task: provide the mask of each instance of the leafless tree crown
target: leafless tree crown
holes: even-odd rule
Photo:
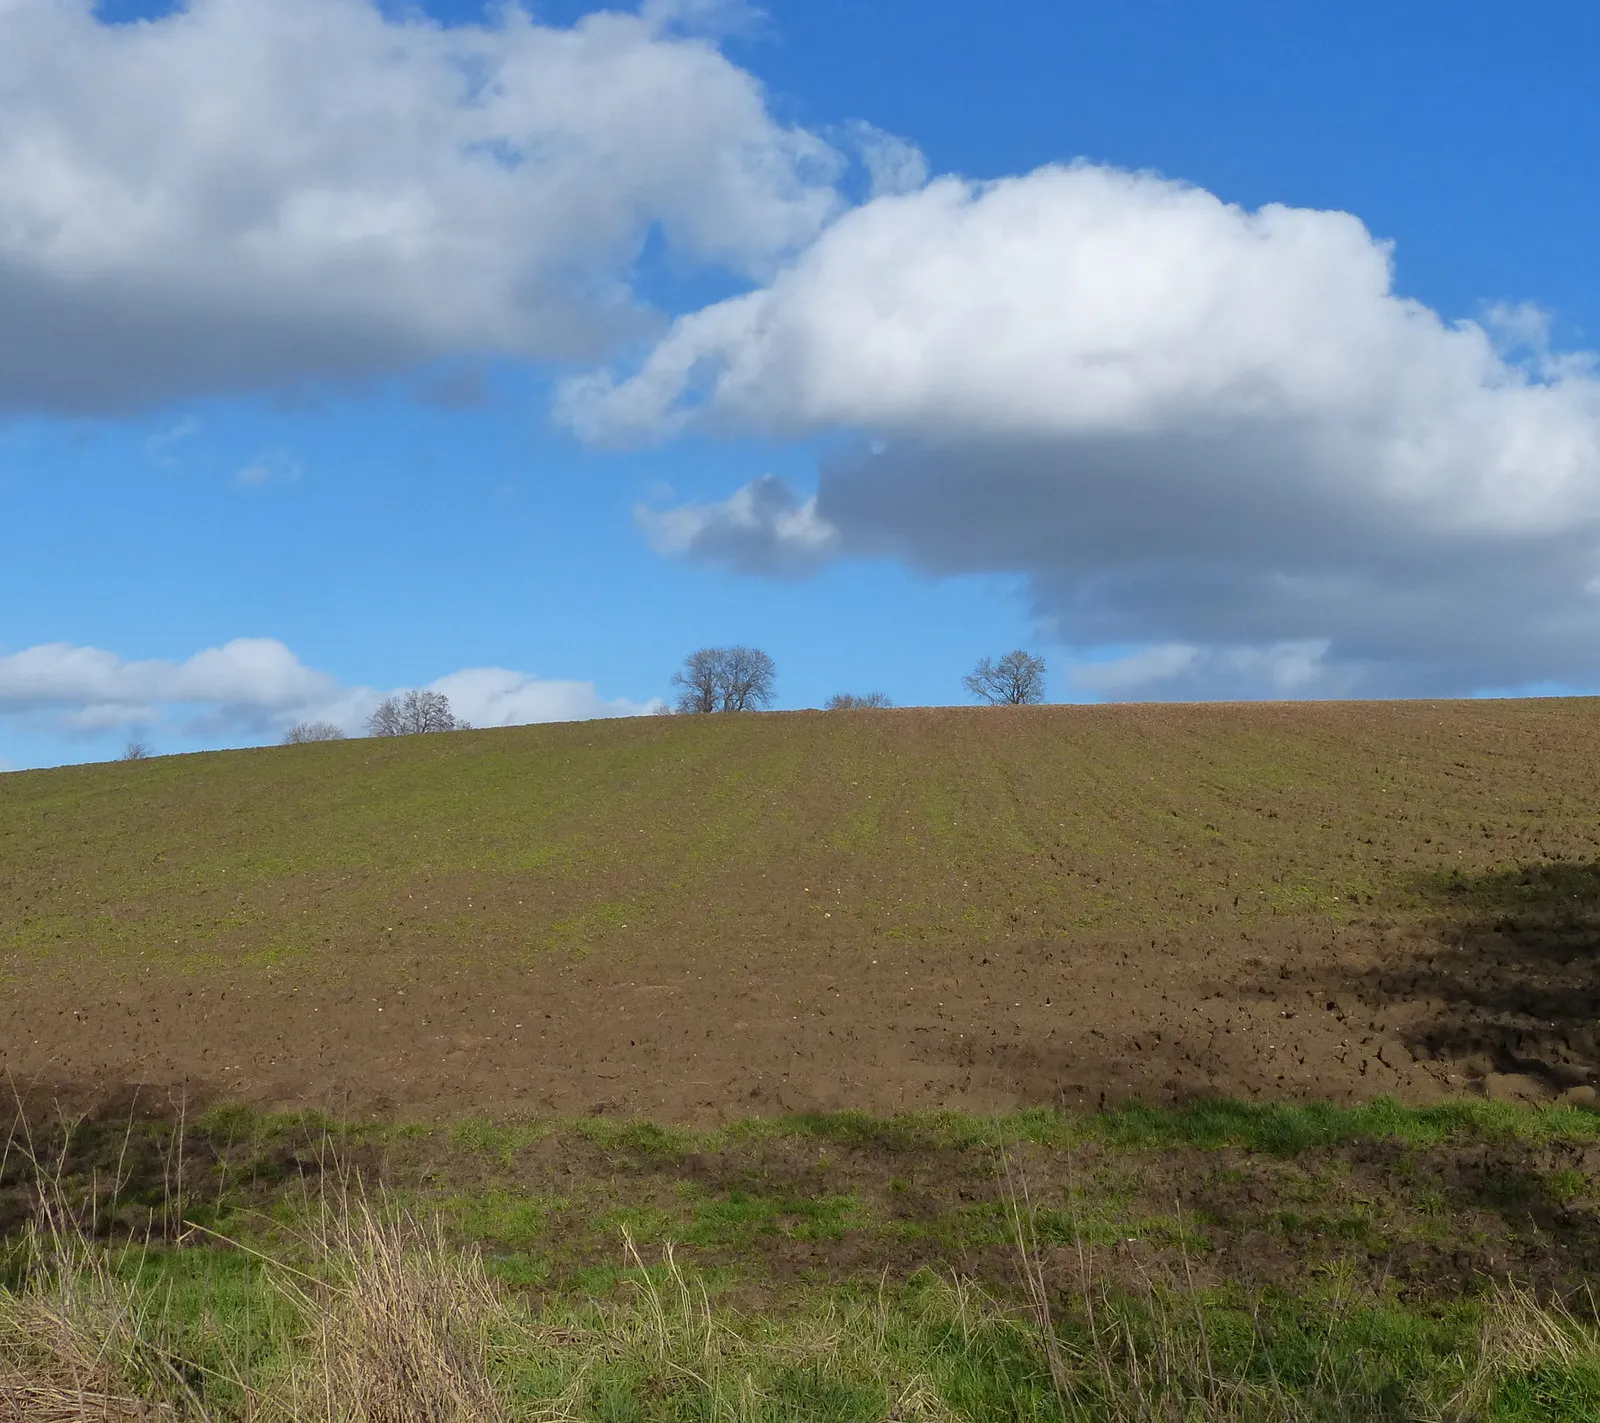
[[[330,741],[345,739],[345,732],[338,726],[328,721],[303,721],[292,726],[284,736],[284,744],[290,745]]]
[[[838,694],[830,698],[825,705],[825,710],[841,710],[883,708],[893,707],[891,699],[882,692],[871,692],[864,694]]]
[[[727,648],[702,648],[686,658],[683,670],[673,676],[673,686],[678,688],[677,711],[687,713],[704,713],[752,710],[771,704],[776,666],[767,654],[755,648],[736,646]]]
[[[431,733],[467,729],[466,723],[459,721],[453,714],[447,697],[438,692],[426,690],[412,690],[384,699],[367,720],[368,732],[374,736],[393,736]]]
[[[1016,649],[996,661],[986,657],[980,661],[974,671],[963,679],[965,687],[975,697],[995,705],[1016,705],[1041,703],[1044,698],[1045,663],[1043,659]]]
[[[153,753],[151,746],[142,740],[130,740],[127,744],[119,759],[125,761],[138,761],[150,758]]]
[[[710,713],[719,710],[721,649],[705,648],[692,653],[685,661],[683,669],[673,676],[672,684],[680,689],[676,702],[677,711],[684,713]]]

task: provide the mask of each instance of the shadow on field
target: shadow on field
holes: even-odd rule
[[[1554,1091],[1600,1079],[1600,862],[1533,864],[1477,877],[1454,874],[1416,886],[1439,911],[1429,925],[1428,942],[1403,961],[1386,964],[1356,976],[1349,986],[1369,1003],[1411,1003],[1425,1010],[1402,1036],[1417,1057],[1457,1062],[1480,1071],[1528,1075]]]
[[[314,1184],[326,1167],[326,1151],[312,1120],[304,1132],[264,1144],[236,1140],[226,1117],[203,1126],[187,1119],[189,1104],[156,1091],[129,1087],[105,1089],[103,1094],[70,1106],[50,1092],[16,1093],[0,1112],[0,1242],[16,1234],[38,1216],[43,1191],[66,1205],[89,1237],[170,1241],[183,1235],[185,1219],[204,1215],[207,1206],[229,1195],[243,1199],[270,1195],[295,1182]]]

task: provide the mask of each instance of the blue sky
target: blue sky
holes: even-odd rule
[[[1052,698],[1429,695],[1595,684],[1600,569],[1600,295],[1592,261],[1600,103],[1583,69],[1600,47],[1600,11],[1577,4],[955,4],[774,0],[764,10],[667,0],[608,17],[564,0],[512,20],[454,0],[383,8],[362,0],[197,0],[189,7],[10,0],[0,15],[0,275],[0,506],[12,536],[0,561],[0,762],[21,767],[112,756],[134,735],[167,752],[273,741],[305,715],[358,724],[378,694],[433,683],[486,723],[643,710],[695,646],[750,641],[776,657],[780,706],[879,688],[904,704],[961,701],[960,675],[981,655],[1027,645],[1049,659]]]

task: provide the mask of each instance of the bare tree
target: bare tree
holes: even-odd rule
[[[140,761],[150,758],[153,754],[152,748],[146,741],[135,739],[128,742],[119,759],[123,761]]]
[[[345,739],[345,733],[339,726],[327,721],[303,721],[292,726],[284,736],[283,743],[289,745],[340,740]]]
[[[404,734],[399,697],[388,697],[381,701],[367,719],[367,730],[370,736],[396,736]]]
[[[838,694],[830,698],[825,705],[825,710],[839,710],[889,708],[893,706],[891,699],[881,692],[872,692],[865,694]]]
[[[684,668],[673,676],[672,685],[680,688],[675,705],[680,713],[710,713],[719,710],[722,649],[703,648],[693,653],[685,661]]]
[[[749,647],[737,646],[724,650],[724,679],[722,711],[754,710],[772,702],[775,677],[775,663],[766,653]]]
[[[371,736],[392,736],[422,734],[467,729],[466,724],[457,720],[453,714],[447,697],[440,693],[428,690],[410,690],[385,699],[381,702],[368,719],[367,726]]]
[[[1040,658],[1017,649],[996,661],[986,658],[980,661],[974,671],[962,680],[970,694],[993,705],[1016,705],[1041,703],[1044,698],[1045,662]]]
[[[755,648],[736,646],[728,648],[702,648],[686,658],[683,670],[673,676],[673,685],[679,689],[676,708],[680,713],[707,713],[751,710],[771,704],[776,666],[767,654]]]

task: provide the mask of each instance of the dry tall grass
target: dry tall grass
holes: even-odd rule
[[[881,1423],[960,1423],[960,1416],[944,1404],[927,1374],[897,1358],[888,1341],[894,1312],[884,1294],[843,1304],[834,1301],[778,1323],[715,1307],[703,1283],[684,1270],[671,1243],[663,1246],[659,1261],[652,1264],[624,1229],[624,1255],[632,1268],[622,1297],[592,1300],[557,1324],[536,1325],[531,1343],[547,1356],[557,1356],[568,1381],[560,1393],[542,1404],[535,1416],[544,1423],[581,1423],[588,1383],[607,1365],[634,1377],[639,1392],[664,1398],[687,1387],[697,1391],[706,1415],[730,1423],[753,1423],[781,1416],[767,1383],[779,1371],[807,1369],[841,1381],[872,1379],[882,1385],[888,1404]],[[959,1283],[950,1287],[949,1301],[959,1309],[977,1310],[976,1291]],[[947,1300],[942,1295],[933,1307],[942,1310]]]
[[[192,1400],[186,1383],[160,1345],[157,1306],[120,1278],[110,1254],[95,1246],[62,1203],[45,1195],[20,1249],[27,1284],[16,1292],[0,1290],[0,1420],[11,1423],[72,1423],[76,1420],[142,1420],[178,1416]]]
[[[864,1423],[957,1423],[970,1414],[956,1406],[933,1349],[906,1342],[920,1329],[961,1343],[954,1353],[976,1360],[995,1339],[1020,1341],[1065,1423],[1354,1423],[1374,1415],[1335,1297],[1313,1378],[1284,1379],[1273,1370],[1266,1322],[1256,1319],[1249,1348],[1218,1358],[1206,1299],[1184,1267],[1115,1293],[1098,1276],[1089,1250],[1078,1252],[1075,1293],[1052,1286],[1025,1177],[1005,1162],[1008,1207],[1026,1303],[1020,1314],[959,1279],[926,1286],[914,1299],[881,1288],[876,1298],[821,1296],[808,1310],[779,1319],[742,1315],[717,1303],[669,1245],[653,1262],[626,1236],[627,1289],[539,1315],[488,1277],[478,1252],[452,1243],[437,1220],[412,1217],[344,1180],[322,1194],[292,1244],[260,1259],[292,1322],[263,1367],[229,1364],[224,1335],[208,1336],[205,1366],[183,1351],[160,1293],[137,1281],[142,1247],[107,1248],[47,1181],[18,1256],[17,1285],[0,1291],[0,1423],[580,1423],[597,1415],[595,1384],[629,1389],[646,1417],[703,1417],[739,1423],[801,1418],[773,1381],[799,1373],[846,1388],[874,1387],[882,1401]],[[1408,1418],[1459,1423],[1487,1416],[1505,1379],[1537,1369],[1600,1361],[1600,1332],[1572,1310],[1506,1286],[1493,1299],[1479,1337],[1445,1390],[1437,1377],[1404,1402]],[[697,1399],[690,1414],[672,1411],[684,1393]]]
[[[288,1374],[258,1408],[262,1423],[293,1420],[297,1423],[504,1423],[508,1416],[490,1375],[495,1334],[504,1332],[513,1314],[504,1295],[492,1287],[477,1252],[448,1243],[438,1222],[380,1211],[363,1195],[344,1192],[333,1200],[323,1199],[314,1229],[306,1233],[308,1269],[278,1267],[275,1278],[308,1326]]]

